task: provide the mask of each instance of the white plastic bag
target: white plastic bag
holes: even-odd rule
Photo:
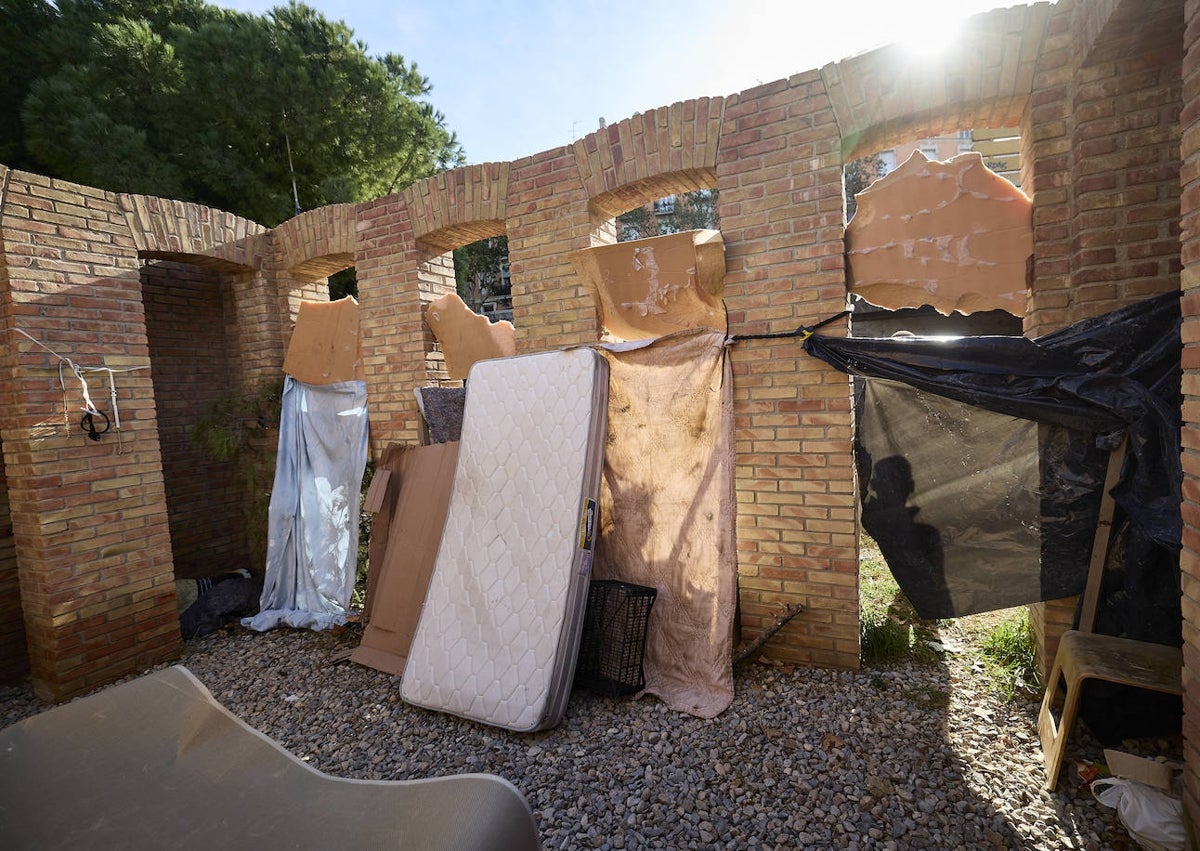
[[[1156,788],[1134,781],[1116,777],[1105,777],[1094,780],[1091,785],[1094,796],[1102,804],[1114,809],[1134,840],[1142,847],[1151,851],[1183,851],[1186,839],[1181,801]]]

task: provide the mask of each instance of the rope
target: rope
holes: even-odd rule
[[[811,326],[800,326],[793,331],[761,334],[730,336],[726,345],[731,345],[745,340],[764,339],[776,339],[798,337],[803,341],[809,338],[819,329],[848,315],[850,311],[847,310],[827,318]]]

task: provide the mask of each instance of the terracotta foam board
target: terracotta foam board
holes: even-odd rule
[[[441,345],[450,379],[465,379],[472,365],[480,360],[511,356],[516,352],[514,327],[510,321],[492,322],[485,317],[472,311],[456,293],[450,293],[431,302],[426,309],[425,320]]]
[[[699,328],[726,329],[726,314],[721,296],[724,289],[725,258],[721,234],[714,230],[694,230],[579,250],[569,255],[573,266],[596,291],[603,326],[611,337],[624,341],[654,338],[684,329]]]
[[[323,385],[352,380],[363,380],[364,374],[359,344],[359,305],[353,297],[348,296],[335,302],[302,301],[283,365],[283,370],[301,382],[314,385]]]
[[[986,167],[979,152],[967,152],[945,162],[929,161],[917,150],[904,164],[857,195],[857,211],[845,230],[849,290],[874,305],[892,310],[929,304],[945,315],[1000,309],[1022,317],[1026,310],[1026,267],[1033,250],[1031,201],[1021,190]]]

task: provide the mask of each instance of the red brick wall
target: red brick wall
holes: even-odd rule
[[[1031,309],[1026,319],[1026,332],[1035,337],[1153,295],[1179,289],[1180,163],[1181,58],[1176,43],[1128,44],[1118,49],[1094,51],[1079,40],[1100,27],[1086,18],[1096,7],[1062,2],[1053,9],[1035,78],[1026,128],[1028,167],[1034,193],[1034,256]],[[1077,601],[1073,598],[1042,604],[1033,608],[1033,622],[1042,644],[1042,666],[1046,669],[1056,650],[1059,636],[1073,621]]]
[[[1193,825],[1200,816],[1200,628],[1200,454],[1200,0],[1187,0],[1185,7],[1185,57],[1183,61],[1183,109],[1180,116],[1182,166],[1180,175],[1181,195],[1181,275],[1184,355],[1183,449],[1182,462],[1185,476],[1183,494],[1184,544],[1181,556],[1184,625],[1183,630],[1185,661],[1184,679],[1185,783],[1185,801]]]
[[[178,579],[210,576],[236,567],[261,568],[251,563],[243,530],[242,494],[235,481],[234,462],[212,460],[189,439],[189,431],[208,405],[239,390],[237,364],[231,360],[225,331],[224,292],[227,287],[220,272],[193,265],[162,261],[143,266],[141,278],[159,431],[175,575]]]
[[[29,668],[21,603],[18,570],[15,546],[12,531],[12,518],[9,505],[7,483],[4,475],[2,455],[0,455],[0,683],[8,682],[27,673]]]
[[[142,669],[176,651],[179,636],[153,389],[148,368],[117,375],[122,427],[93,442],[79,429],[79,383],[69,379],[67,396],[59,383],[59,360],[44,347],[81,365],[121,369],[149,366],[136,256],[114,195],[19,172],[11,173],[3,203],[3,237],[7,274],[6,323],[31,335],[40,345],[11,334],[0,421],[31,669],[35,687],[45,698],[60,699]],[[112,412],[104,393],[106,378],[94,374],[90,382],[95,402]]]

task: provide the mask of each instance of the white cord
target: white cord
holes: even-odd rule
[[[56,352],[20,328],[15,328],[16,331],[60,360],[59,372],[60,384],[63,388],[65,399],[66,387],[61,364],[66,364],[80,382],[83,402],[82,410],[87,414],[105,416],[95,406],[91,399],[85,373],[108,372],[110,386],[110,396],[113,413],[113,424],[117,430],[121,429],[115,382],[115,374],[136,371],[149,368],[149,366],[140,366],[115,369],[108,367],[82,367],[70,359]]]

